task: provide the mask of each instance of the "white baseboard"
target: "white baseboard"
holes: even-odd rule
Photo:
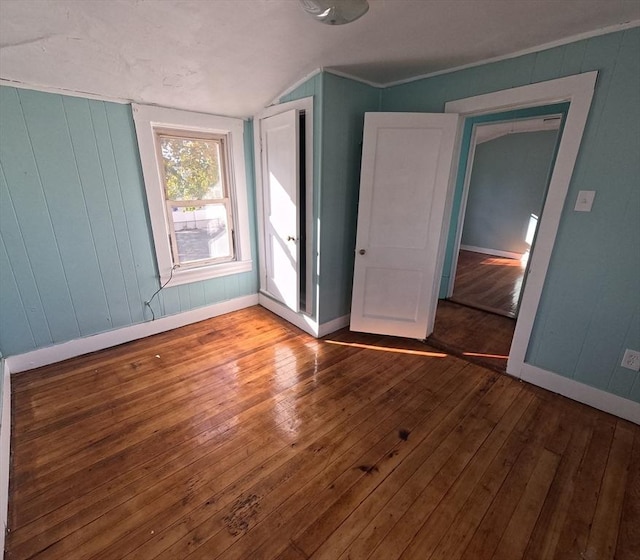
[[[0,424],[0,558],[4,558],[4,546],[8,520],[9,477],[10,466],[11,404],[10,370],[5,360],[1,360],[0,369],[2,388],[2,404]]]
[[[319,324],[312,318],[303,314],[295,312],[283,304],[273,299],[264,293],[259,293],[259,304],[317,339],[349,325],[350,315],[346,315],[332,320],[325,323]]]
[[[336,331],[349,326],[350,322],[350,314],[348,314],[319,325],[318,333],[318,337],[323,337]]]
[[[258,304],[258,295],[255,294],[217,303],[185,312],[160,318],[153,321],[137,324],[47,347],[18,355],[7,357],[6,362],[12,374],[55,363],[74,357],[114,346],[156,334]]]
[[[465,245],[461,245],[459,249],[478,253],[487,254],[494,256],[502,257],[507,258],[519,260],[522,258],[523,253],[511,252],[494,249],[473,246]]]
[[[263,293],[259,293],[258,298],[258,303],[262,306],[314,337],[318,337],[318,325],[316,321],[310,317],[300,313],[295,312],[283,304],[275,300]]]
[[[525,363],[521,369],[521,376],[511,374],[535,385],[567,397],[573,400],[586,404],[595,408],[640,425],[640,403],[589,386],[574,380]]]

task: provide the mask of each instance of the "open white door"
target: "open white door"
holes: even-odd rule
[[[455,114],[399,113],[366,113],[365,119],[351,320],[351,330],[420,339],[424,339],[433,331],[444,248],[443,238],[446,234],[445,216],[459,117]]]
[[[262,165],[264,220],[266,290],[268,294],[294,311],[298,312],[300,297],[298,241],[300,237],[298,211],[299,168],[298,129],[298,110],[291,110],[261,120]]]

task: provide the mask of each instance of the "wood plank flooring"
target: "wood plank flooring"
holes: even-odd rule
[[[453,292],[451,300],[455,302],[474,307],[509,317],[516,317],[520,292],[525,271],[519,260],[505,258],[463,250],[460,250]]]
[[[434,331],[427,341],[429,344],[463,358],[503,373],[505,372],[516,323],[514,319],[466,306],[447,300],[439,300],[436,315]]]
[[[635,560],[640,552],[640,427],[451,356],[418,342],[342,332],[317,341],[260,308],[255,307],[13,377],[13,426],[8,559],[296,559],[537,559]]]

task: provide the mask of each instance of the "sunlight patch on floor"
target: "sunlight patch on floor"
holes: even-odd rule
[[[444,353],[423,351],[414,350],[398,348],[393,348],[382,346],[371,345],[358,343],[353,343],[329,340],[325,340],[326,343],[357,348],[365,349],[388,352],[406,354],[425,356],[427,357],[442,358],[448,357],[448,354]]]

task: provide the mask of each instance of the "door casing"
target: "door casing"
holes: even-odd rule
[[[311,316],[315,315],[316,296],[317,286],[313,286],[315,254],[313,207],[313,195],[314,191],[313,178],[313,145],[313,98],[309,97],[294,101],[280,104],[268,108],[255,118],[254,133],[254,143],[256,175],[256,197],[258,232],[259,275],[259,287],[261,295],[271,297],[267,290],[266,281],[266,256],[263,181],[263,175],[261,151],[261,120],[292,110],[304,111],[307,116],[305,124],[305,174],[306,204],[304,209],[298,209],[305,212],[305,247],[307,256],[305,269],[299,272],[304,275],[306,286],[306,312],[299,315]],[[291,319],[291,315],[284,310],[282,311],[288,315],[284,318]]]
[[[564,129],[559,145],[537,234],[535,250],[530,262],[527,280],[522,295],[521,305],[507,364],[507,373],[518,377],[522,377],[531,336],[560,221],[592,100],[598,73],[595,71],[453,101],[446,103],[445,112],[458,114],[465,118],[486,114],[553,104],[561,102],[569,102]],[[457,143],[459,159],[464,119],[460,120]],[[449,218],[452,209],[449,205]]]

